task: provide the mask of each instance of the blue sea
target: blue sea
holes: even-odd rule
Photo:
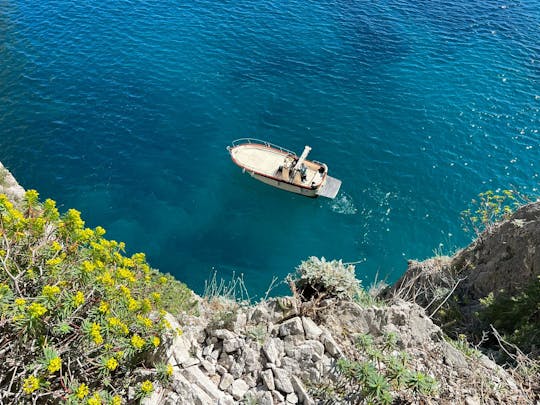
[[[467,245],[472,236],[464,232],[458,215],[479,192],[513,187],[527,194],[538,194],[540,166],[540,3],[535,0],[489,0],[285,1],[61,0],[0,0],[0,158],[24,187],[37,189],[43,198],[55,198],[62,209],[79,208],[88,226],[104,226],[110,238],[127,242],[128,253],[145,252],[152,266],[177,277],[199,293],[213,272],[226,279],[242,274],[251,297],[263,296],[274,275],[281,279],[311,254],[356,263],[357,275],[367,286],[377,278],[393,282],[405,271],[408,259],[422,259]],[[311,158],[328,163],[330,174],[344,181],[337,199],[310,199],[275,189],[250,178],[231,162],[225,147],[239,137],[256,137],[301,152],[305,144],[312,146]],[[282,284],[274,293],[288,291]]]

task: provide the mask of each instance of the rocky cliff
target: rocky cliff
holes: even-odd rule
[[[24,195],[24,190],[18,183],[9,171],[5,168],[0,161],[0,194],[5,194],[11,200],[15,202],[20,202]]]
[[[393,335],[397,338],[391,353],[408,356],[410,370],[419,370],[436,381],[436,387],[428,396],[414,390],[391,390],[394,403],[465,403],[469,404],[492,403],[528,403],[517,382],[505,371],[479,352],[471,350],[467,352],[445,340],[443,332],[425,314],[424,310],[416,304],[400,301],[382,306],[363,307],[353,302],[333,299],[320,302],[314,314],[312,305],[309,311],[292,297],[262,301],[254,306],[237,306],[225,325],[218,319],[228,312],[216,311],[213,303],[201,302],[203,311],[200,317],[183,320],[185,333],[176,339],[161,356],[175,366],[171,386],[161,388],[146,400],[147,404],[219,404],[248,403],[271,404],[362,403],[361,387],[348,384],[344,393],[337,394],[339,387],[345,383],[336,366],[339,359],[358,359],[364,357],[356,338],[367,335],[373,338],[373,347],[383,347],[387,336]],[[381,370],[389,366],[382,361],[378,366]]]
[[[459,326],[466,332],[475,329],[478,323],[477,312],[480,308],[480,301],[491,295],[495,299],[500,295],[513,296],[520,293],[540,276],[540,201],[522,206],[507,219],[497,224],[483,233],[466,248],[459,251],[451,257],[437,257],[420,262],[411,260],[407,270],[398,282],[391,288],[390,295],[397,295],[403,299],[414,302],[425,308],[428,313],[434,315],[437,309],[444,305],[443,301],[452,303],[451,309],[459,314]],[[456,314],[452,315],[455,321]]]

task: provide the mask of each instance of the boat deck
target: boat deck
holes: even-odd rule
[[[244,167],[248,170],[253,170],[263,174],[273,176],[278,170],[279,166],[283,164],[286,154],[278,150],[261,145],[253,144],[246,145],[241,145],[236,147],[231,150],[231,155],[240,166]]]
[[[299,172],[295,173],[294,178],[289,178],[292,168],[290,164],[298,156],[293,156],[285,151],[276,149],[265,145],[251,143],[236,146],[230,150],[231,156],[236,163],[247,170],[286,181],[295,184],[303,186],[309,186],[314,183],[317,187],[323,179],[322,174],[318,171],[321,165],[308,160],[303,162],[306,168],[305,177],[303,181]]]

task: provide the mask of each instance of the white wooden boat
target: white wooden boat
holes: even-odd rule
[[[267,142],[250,138],[242,138],[234,141],[227,148],[234,163],[246,171],[253,177],[265,183],[281,189],[314,198],[320,196],[335,198],[341,185],[341,181],[328,175],[328,168],[326,164],[313,160],[306,160],[307,156],[312,149],[307,145],[299,158],[294,152]]]

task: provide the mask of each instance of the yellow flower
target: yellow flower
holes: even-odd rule
[[[145,262],[146,258],[145,254],[143,253],[136,253],[134,254],[133,254],[131,258],[132,258],[134,262],[138,264],[142,264]]]
[[[170,323],[167,319],[162,319],[161,322],[163,326],[167,329],[171,329],[172,327]]]
[[[112,286],[113,284],[114,286],[114,281],[110,273],[109,272],[105,272],[100,278],[103,284]]]
[[[141,390],[144,394],[148,394],[152,392],[154,389],[152,382],[148,380],[145,380],[145,381],[141,383]]]
[[[110,405],[121,405],[122,403],[122,398],[120,396],[116,395],[111,400]]]
[[[28,312],[32,318],[36,319],[40,317],[47,312],[47,309],[42,305],[38,303],[33,303],[27,308]]]
[[[125,279],[129,282],[133,283],[137,280],[136,279],[134,275],[131,271],[126,268],[123,267],[118,269],[118,276],[121,278]]]
[[[139,322],[147,328],[151,328],[153,324],[153,322],[150,318],[141,316],[142,315],[137,315],[137,318]]]
[[[106,368],[112,371],[113,371],[118,367],[118,363],[116,359],[112,357],[110,358],[109,358],[105,364]]]
[[[53,241],[53,243],[51,245],[51,249],[56,252],[60,251],[62,248],[62,247],[57,241]]]
[[[83,261],[82,264],[82,270],[87,273],[89,273],[93,272],[96,266],[93,262],[89,261]]]
[[[146,298],[145,297],[142,301],[142,311],[146,313],[151,311],[152,307],[150,300]]]
[[[49,362],[48,366],[48,370],[50,373],[54,373],[59,370],[61,369],[61,367],[62,361],[60,357],[53,357]]]
[[[118,351],[115,356],[117,356],[115,357],[119,359],[123,358],[124,354],[124,351]]]
[[[79,306],[83,304],[84,304],[85,300],[83,292],[79,291],[78,290],[74,297],[73,301],[74,305],[78,307]]]
[[[99,226],[95,228],[95,232],[97,236],[101,237],[102,236],[106,233],[106,231],[103,227]]]
[[[136,349],[140,349],[144,346],[145,342],[138,334],[135,334],[132,336],[131,343]]]
[[[40,385],[40,380],[34,376],[32,375],[25,379],[23,385],[23,391],[27,394],[29,394],[39,389]]]
[[[59,265],[61,263],[62,263],[63,258],[62,256],[58,256],[58,257],[53,258],[46,261],[46,264],[52,267]]]
[[[129,288],[121,284],[120,289],[121,290],[123,295],[130,298],[131,296],[131,292]]]
[[[97,392],[95,393],[94,393],[92,397],[88,399],[87,405],[100,405],[102,404],[102,400],[99,393]]]
[[[57,209],[56,207],[56,203],[55,201],[47,198],[43,204],[44,212],[44,216],[48,218],[48,219],[55,220],[59,218],[59,214]]]
[[[83,383],[77,388],[77,389],[75,392],[76,396],[78,399],[82,399],[86,397],[89,393],[89,389],[87,385]]]
[[[115,317],[110,317],[112,318],[108,318],[108,322],[111,327],[114,328],[122,334],[124,334],[124,335],[128,334],[129,330],[126,324],[119,319]]]
[[[156,336],[155,335],[152,339],[152,344],[156,347],[158,347],[160,343],[160,338]]]
[[[94,234],[93,230],[89,228],[84,228],[86,229],[79,230],[77,231],[77,235],[81,240],[86,241],[91,240],[94,235]]]
[[[141,305],[140,302],[130,297],[128,300],[128,309],[133,312],[138,310],[139,309]]]
[[[99,312],[103,313],[104,314],[108,314],[110,311],[110,307],[108,303],[104,301],[101,301],[98,308]]]
[[[168,280],[167,279],[165,276],[161,276],[159,279],[159,283],[164,284],[166,284]]]
[[[73,229],[82,229],[84,225],[84,221],[82,220],[80,216],[80,212],[74,209],[69,209],[65,215],[65,217],[64,222],[67,224],[72,225]]]
[[[56,286],[45,285],[42,290],[42,295],[48,297],[48,298],[52,298],[60,293],[60,289],[59,287],[55,285]]]
[[[16,298],[14,302],[15,302],[15,305],[19,307],[23,307],[26,303],[26,300],[23,298]]]
[[[96,345],[99,345],[103,343],[103,338],[100,333],[101,327],[100,325],[96,323],[92,323],[90,331],[90,334],[93,340]]]
[[[23,316],[25,315],[20,314],[16,315],[13,317],[13,321],[16,322],[20,321],[21,320],[25,317]]]
[[[153,292],[155,293],[152,293],[152,297],[154,301],[159,301],[161,298],[161,294],[157,292]]]
[[[177,328],[176,331],[178,336],[181,336],[183,334],[183,330],[181,328]]]
[[[167,376],[171,376],[173,373],[173,366],[169,363],[168,365],[167,363],[166,370],[166,374]]]

